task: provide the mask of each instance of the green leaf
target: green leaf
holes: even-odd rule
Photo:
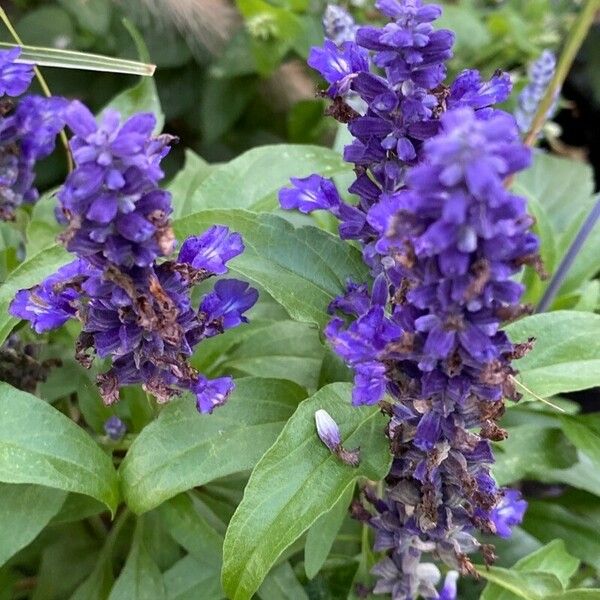
[[[185,494],[181,494],[164,503],[159,509],[160,514],[166,525],[171,536],[184,548],[200,562],[214,568],[217,579],[222,563],[222,554],[223,536],[214,529],[202,515],[197,511],[191,498]]]
[[[23,45],[20,57],[22,61],[36,64],[40,66],[57,67],[65,69],[74,69],[137,75],[149,77],[153,75],[156,66],[135,61],[76,51],[53,48]],[[13,48],[16,44],[0,42],[0,48]]]
[[[266,577],[258,591],[257,594],[262,600],[308,600],[308,597],[304,589],[298,580],[289,562],[285,561],[274,568]]]
[[[295,384],[280,380],[247,378],[236,381],[236,389],[226,404],[211,415],[199,415],[192,399],[188,397],[173,402],[164,408],[159,418],[144,429],[131,446],[120,468],[123,493],[129,507],[137,513],[145,512],[183,491],[229,474],[252,468],[265,451],[271,445],[300,400],[305,397],[304,391]]]
[[[194,556],[188,555],[179,561],[163,574],[168,600],[208,600],[219,600],[224,597],[220,581],[219,573],[205,563],[199,561]]]
[[[189,203],[190,212],[214,208],[224,209],[229,208],[261,210],[269,211],[278,206],[276,195],[279,189],[289,184],[290,177],[305,177],[314,173],[329,177],[338,173],[347,172],[350,168],[343,161],[339,153],[325,147],[306,145],[279,145],[263,146],[251,149],[235,159],[214,169],[194,192]],[[184,216],[190,213],[179,213]]]
[[[544,600],[600,600],[600,589],[575,589],[566,591],[560,594],[554,594],[549,596]]]
[[[231,521],[225,538],[224,551],[224,566],[222,580],[226,594],[233,600],[250,599],[280,555],[304,533],[323,514],[332,508],[357,478],[363,476],[376,481],[387,473],[390,462],[389,447],[384,435],[385,419],[376,407],[353,407],[350,403],[351,385],[337,383],[323,388],[300,405],[274,444],[258,463],[249,480],[243,499]],[[319,439],[315,431],[314,414],[317,409],[326,409],[340,426],[344,443],[347,448],[361,447],[361,463],[356,469],[342,463]]]
[[[200,123],[203,134],[203,142],[212,143],[224,134],[228,132],[242,114],[256,93],[256,80],[252,78],[222,78],[208,77],[204,82],[201,90],[200,111]],[[223,98],[227,98],[227,102],[223,102]]]
[[[561,393],[580,390],[600,385],[600,315],[575,311],[556,311],[526,317],[510,325],[506,329],[513,342],[523,342],[532,336],[537,340],[532,351],[516,363],[519,373],[517,379],[537,395],[544,398]],[[532,398],[524,390],[518,389],[527,397]]]
[[[167,600],[166,592],[161,573],[146,547],[144,539],[144,520],[140,518],[137,524],[131,548],[123,569],[110,593],[109,600]]]
[[[322,515],[310,528],[307,535],[304,554],[305,560],[305,569],[306,575],[309,579],[313,579],[321,569],[327,558],[343,521],[348,514],[348,508],[352,499],[354,491],[354,486],[350,485],[345,491],[336,504],[327,512]]]
[[[120,113],[123,121],[128,118],[139,112],[148,112],[153,113],[156,118],[155,134],[163,130],[164,122],[164,114],[162,110],[155,81],[150,77],[142,77],[139,83],[133,87],[122,92],[112,99],[106,107],[116,110]],[[133,25],[124,19],[124,24],[135,42],[139,54],[141,58],[147,60],[149,59],[148,52],[141,34],[137,31]]]
[[[563,431],[572,443],[582,452],[591,458],[597,468],[600,468],[600,413],[577,416],[560,416]]]
[[[23,41],[29,43],[41,46],[60,47],[65,48],[74,44],[75,33],[72,20],[67,12],[58,6],[43,6],[37,9],[28,11],[16,24],[16,30]]]
[[[557,577],[563,588],[568,587],[569,581],[579,566],[579,561],[568,553],[562,540],[554,540],[554,541],[518,561],[510,570],[522,573],[536,572],[548,573]],[[488,583],[479,600],[515,600],[518,596],[494,583]]]
[[[286,379],[294,382],[308,390],[316,391],[322,362],[325,350],[319,338],[319,331],[312,325],[287,320],[274,322],[256,322],[251,319],[250,324],[241,328],[237,328],[203,342],[202,349],[193,365],[210,377],[228,374],[236,376],[257,376]]]
[[[580,559],[600,570],[600,542],[598,534],[599,521],[587,515],[581,516],[562,506],[548,501],[530,501],[523,524],[523,528],[544,542],[554,539],[563,539],[569,552]]]
[[[60,4],[73,15],[83,29],[88,31],[97,36],[102,36],[107,34],[110,27],[112,7],[110,2],[106,0],[59,0]]]
[[[476,566],[476,570],[480,576],[492,583],[502,590],[505,590],[510,593],[505,599],[544,600],[551,594],[561,592],[563,588],[559,579],[554,575],[550,573],[535,571],[520,572],[496,567]],[[491,600],[502,596],[493,596],[486,597],[486,600]]]
[[[8,307],[18,290],[34,286],[62,266],[69,262],[73,258],[62,247],[54,245],[34,255],[26,260],[14,270],[0,287],[0,344],[4,342],[19,319],[9,316]]]
[[[192,194],[208,176],[215,167],[209,164],[202,158],[190,149],[185,149],[185,165],[165,188],[173,195],[173,218],[176,219],[182,216],[193,212],[188,206],[189,200]]]
[[[265,289],[274,299],[282,305],[293,319],[306,322],[313,322],[323,326],[331,319],[326,308],[333,298],[344,291],[348,278],[358,282],[367,280],[367,272],[359,251],[336,237],[314,227],[295,228],[282,218],[267,214],[258,214],[237,210],[206,210],[176,221],[174,225],[179,239],[194,235],[216,223],[227,225],[242,234],[246,248],[244,253],[229,263],[230,272]]]
[[[17,485],[0,483],[0,530],[2,534],[0,538],[0,566],[4,564],[9,558],[32,541],[59,511],[67,495],[64,491],[35,485]]]
[[[517,175],[513,187],[513,191],[528,198],[536,199],[551,219],[553,227],[558,234],[562,234],[568,230],[569,226],[582,212],[591,206],[594,189],[594,177],[592,168],[584,162],[565,159],[539,151],[535,153],[533,166]]]
[[[32,483],[62,490],[85,494],[103,502],[113,513],[119,501],[119,490],[117,474],[113,467],[111,458],[90,438],[88,434],[56,409],[34,396],[16,389],[5,383],[0,383],[0,481],[11,483]]]
[[[493,467],[494,475],[500,485],[504,485],[527,477],[537,479],[544,475],[548,469],[565,469],[577,462],[577,455],[574,448],[569,444],[560,429],[546,427],[542,428],[538,425],[524,425],[508,428],[509,436],[508,442],[494,445],[496,453],[496,462]]]

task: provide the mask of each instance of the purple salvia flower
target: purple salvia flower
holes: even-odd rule
[[[326,37],[339,45],[345,42],[353,42],[355,38],[357,28],[354,19],[350,13],[342,7],[334,4],[328,4],[323,17],[323,26]]]
[[[312,175],[306,178],[290,178],[294,188],[282,188],[279,193],[279,200],[283,209],[296,209],[304,213],[310,213],[316,210],[329,210],[335,213],[341,203],[341,199],[334,183],[330,180],[317,175]]]
[[[490,517],[495,527],[495,533],[503,538],[509,538],[512,534],[512,528],[521,524],[527,507],[527,503],[518,491],[513,489],[506,489],[502,497],[492,511]]]
[[[145,267],[151,265],[158,256],[170,254],[174,248],[174,237],[168,221],[171,210],[170,194],[158,189],[157,184],[164,175],[160,167],[160,161],[168,152],[172,136],[151,136],[157,120],[149,113],[137,113],[121,125],[119,114],[112,110],[106,110],[99,125],[89,110],[78,101],[73,101],[65,112],[66,124],[76,133],[70,142],[76,166],[58,195],[62,212],[69,226],[63,237],[67,249],[99,265],[107,262],[128,267],[136,266]]]
[[[72,144],[76,167],[59,193],[62,214],[69,226],[60,239],[79,258],[30,290],[20,290],[10,307],[11,314],[31,321],[36,331],[41,332],[61,326],[70,318],[80,319],[82,326],[76,349],[76,358],[88,368],[94,355],[111,360],[110,369],[97,378],[101,393],[106,405],[118,401],[120,387],[139,383],[160,402],[165,402],[185,391],[194,393],[199,411],[208,413],[225,402],[234,386],[230,378],[208,380],[189,365],[188,360],[200,341],[248,321],[244,313],[256,303],[258,293],[244,282],[222,279],[200,301],[198,310],[192,305],[191,292],[195,284],[227,271],[226,263],[244,250],[241,236],[220,225],[185,241],[176,260],[169,259],[176,243],[169,219],[172,209],[169,194],[157,186],[163,175],[159,162],[168,152],[169,136],[153,137],[154,117],[144,113],[133,116],[121,126],[119,114],[107,110],[99,125],[85,106],[75,101],[67,110],[67,122],[75,133]]]
[[[474,574],[468,555],[480,549],[487,563],[494,561],[493,548],[478,541],[476,531],[502,534],[521,519],[525,502],[498,487],[490,472],[494,460],[490,440],[500,441],[507,435],[496,423],[503,411],[503,397],[517,399],[511,361],[526,354],[532,343],[513,345],[501,329],[502,322],[525,312],[519,302],[524,288],[513,279],[525,263],[539,267],[538,240],[529,230],[533,221],[527,214],[525,200],[506,191],[505,180],[529,165],[530,151],[521,144],[514,118],[494,107],[510,95],[510,77],[499,72],[486,82],[476,70],[463,71],[449,87],[443,84],[453,39],[451,31],[435,31],[431,23],[440,16],[440,9],[417,0],[379,0],[375,6],[392,20],[382,28],[359,27],[355,46],[369,52],[365,67],[349,69],[338,79],[324,68],[335,49],[330,45],[319,51],[317,68],[331,85],[328,92],[334,101],[329,113],[348,126],[355,140],[344,150],[344,160],[354,164],[357,179],[348,190],[359,199],[354,205],[328,200],[316,175],[280,194],[281,206],[303,210],[328,209],[340,220],[340,238],[357,240],[374,278],[373,291],[353,283],[329,308],[346,314],[345,319],[334,318],[324,331],[330,344],[354,371],[353,404],[380,404],[391,419],[387,430],[394,459],[382,499],[364,488],[373,512],[356,511],[376,529],[375,550],[387,552],[372,572],[379,578],[374,593],[391,593],[393,600],[455,599],[457,573]],[[424,559],[428,555],[440,560],[451,569],[442,587],[440,569]],[[359,95],[366,107],[349,106],[349,94]],[[336,88],[339,80],[344,82],[343,94]]]
[[[219,275],[227,272],[226,263],[243,252],[244,248],[241,236],[236,233],[231,233],[227,227],[215,225],[200,236],[194,236],[186,239],[179,252],[178,259],[179,263],[186,263],[198,270],[202,270]]]
[[[529,80],[527,84],[523,89],[518,98],[518,104],[515,114],[516,121],[520,131],[523,133],[527,133],[531,127],[534,118],[540,103],[543,98],[554,75],[556,67],[556,58],[553,52],[549,50],[544,50],[541,54],[532,64],[528,72]],[[545,118],[550,118],[556,109],[556,100],[549,110]]]
[[[349,92],[352,81],[358,73],[368,69],[368,59],[366,51],[353,42],[344,42],[339,46],[330,40],[325,40],[323,48],[312,48],[308,60],[309,66],[318,71],[330,85],[328,92],[330,97],[343,96]]]
[[[209,380],[200,375],[192,390],[196,397],[196,402],[199,412],[211,414],[215,407],[223,405],[233,390],[235,386],[231,377],[223,377],[212,380]]]
[[[67,103],[64,99],[55,97],[48,98],[36,96],[24,96],[14,108],[10,107],[0,119],[0,220],[13,220],[16,207],[24,203],[32,203],[37,201],[39,194],[34,185],[36,163],[51,154],[54,149],[56,137],[64,125],[64,109]]]
[[[111,441],[118,441],[122,439],[127,431],[127,427],[125,423],[117,416],[113,415],[105,421],[103,427],[105,433]]]
[[[17,47],[8,50],[4,50],[0,51],[0,97],[7,95],[13,97],[18,96],[25,92],[29,87],[34,76],[34,72],[33,65],[25,64],[20,64],[15,62],[19,57],[21,53],[21,48]]]

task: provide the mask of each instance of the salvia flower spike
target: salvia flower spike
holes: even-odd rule
[[[122,123],[118,113],[108,109],[98,122],[86,107],[75,100],[64,111],[67,124],[75,134],[71,142],[76,167],[58,194],[59,201],[58,218],[68,226],[61,236],[61,241],[77,258],[32,289],[19,291],[10,308],[11,314],[30,321],[38,334],[57,327],[73,317],[79,319],[82,325],[75,356],[87,368],[95,356],[110,359],[111,367],[97,378],[105,404],[117,402],[121,386],[139,384],[160,402],[166,402],[185,391],[193,393],[199,411],[209,413],[216,407],[224,404],[234,387],[232,378],[224,376],[210,381],[187,362],[194,349],[201,341],[247,321],[245,314],[256,302],[258,293],[245,282],[223,278],[201,299],[198,308],[192,304],[191,293],[193,286],[213,276],[226,274],[228,262],[245,250],[241,236],[224,226],[215,225],[202,234],[185,239],[177,256],[173,256],[176,242],[170,223],[171,195],[158,186],[163,176],[160,164],[174,138],[166,135],[154,137],[155,118],[150,113],[138,113]]]
[[[376,530],[375,549],[387,555],[373,570],[378,580],[373,592],[391,594],[394,600],[456,598],[456,573],[475,574],[468,555],[480,549],[488,563],[494,560],[493,548],[478,541],[477,531],[505,536],[521,521],[526,505],[518,491],[499,488],[490,471],[494,460],[490,442],[503,440],[507,433],[496,423],[504,411],[503,398],[518,399],[511,360],[525,355],[533,342],[514,345],[502,330],[502,321],[514,319],[529,309],[518,304],[524,288],[513,280],[524,264],[539,265],[537,238],[529,231],[533,221],[527,214],[525,200],[507,191],[504,181],[530,164],[530,151],[522,144],[514,117],[493,107],[508,98],[512,87],[508,75],[498,72],[486,82],[476,70],[465,70],[447,86],[445,62],[452,56],[453,32],[433,28],[441,8],[414,0],[378,0],[375,5],[390,21],[383,27],[359,27],[354,40],[313,49],[308,62],[327,82],[326,94],[333,100],[329,113],[347,125],[354,139],[344,150],[345,160],[353,164],[357,178],[348,190],[359,200],[345,204],[332,181],[318,176],[292,180],[292,187],[280,192],[281,207],[303,211],[328,210],[340,220],[339,236],[359,242],[373,278],[372,286],[349,282],[347,293],[331,302],[330,311],[336,315],[324,331],[331,345],[354,371],[353,404],[380,404],[390,419],[387,431],[394,460],[381,497],[368,487],[363,492],[371,511],[355,511]],[[335,428],[323,426],[323,439],[335,442]],[[451,568],[444,582],[435,558]],[[363,104],[351,101],[357,95]]]

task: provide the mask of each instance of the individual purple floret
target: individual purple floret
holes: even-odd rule
[[[0,97],[7,95],[15,97],[20,95],[28,89],[33,79],[34,75],[33,65],[27,64],[20,64],[15,62],[19,57],[21,53],[21,48],[16,47],[9,50],[4,50],[0,51]]]
[[[529,231],[534,221],[527,213],[525,200],[508,192],[505,181],[528,166],[531,152],[520,141],[514,118],[494,106],[508,98],[511,88],[509,75],[496,73],[488,82],[475,70],[462,71],[451,85],[444,84],[446,61],[452,54],[453,33],[434,29],[431,23],[441,15],[440,9],[417,0],[378,0],[375,6],[392,21],[383,27],[359,27],[352,52],[369,51],[363,64],[347,68],[341,80],[331,76],[328,60],[335,54],[330,41],[311,55],[323,59],[309,63],[324,75],[333,104],[328,112],[347,125],[354,139],[344,152],[345,161],[352,163],[357,177],[348,190],[358,200],[347,205],[329,181],[316,176],[292,181],[294,187],[280,191],[281,206],[308,212],[326,209],[339,219],[340,238],[358,240],[373,277],[372,287],[349,282],[347,292],[330,303],[330,312],[344,313],[332,320],[324,332],[330,344],[354,371],[353,404],[379,404],[390,419],[387,431],[394,458],[382,497],[365,487],[365,499],[371,508],[356,507],[355,514],[376,529],[375,550],[387,554],[373,569],[378,581],[373,592],[391,594],[394,600],[455,599],[457,573],[476,574],[468,555],[480,550],[486,563],[494,562],[493,547],[478,542],[477,531],[504,536],[522,520],[526,504],[515,491],[500,489],[490,472],[494,461],[490,441],[502,441],[507,433],[496,424],[504,412],[503,398],[517,399],[512,361],[526,354],[533,341],[514,345],[502,330],[502,323],[527,311],[519,302],[524,288],[515,278],[525,263],[539,268],[538,239]],[[430,560],[440,560],[451,569],[442,585],[440,570]],[[349,106],[349,94],[359,95],[366,107]]]
[[[290,189],[286,188],[281,190],[279,196],[281,206],[285,209],[296,209],[304,213],[308,213],[319,209],[335,211],[337,207],[341,204],[341,199],[334,183],[330,180],[317,175],[312,175],[306,178],[291,178],[291,182],[294,187]]]
[[[118,441],[122,439],[127,431],[127,426],[120,418],[115,415],[113,415],[105,421],[103,428],[106,434],[110,440],[114,441]]]
[[[69,226],[60,238],[79,258],[30,290],[20,290],[9,308],[12,315],[31,321],[36,331],[41,332],[58,327],[71,318],[80,319],[82,327],[76,349],[76,358],[88,368],[95,356],[110,359],[111,367],[97,378],[101,393],[106,405],[118,401],[120,387],[139,383],[160,402],[166,402],[185,391],[194,393],[199,411],[208,412],[224,403],[234,386],[231,378],[208,380],[189,365],[188,359],[201,341],[247,321],[245,314],[256,302],[259,293],[243,281],[221,280],[194,307],[191,296],[193,286],[209,278],[226,272],[228,262],[244,251],[241,236],[218,224],[200,235],[188,238],[183,244],[177,258],[170,257],[176,242],[169,219],[171,211],[170,195],[156,185],[162,176],[160,161],[168,151],[168,136],[152,137],[154,118],[146,114],[134,115],[120,127],[120,117],[115,112],[106,112],[99,126],[84,106],[75,102],[67,112],[67,121],[76,134],[72,141],[76,167],[59,193],[63,215]]]
[[[495,527],[495,534],[504,538],[509,538],[512,534],[512,528],[518,525],[522,522],[528,504],[517,490],[508,489],[504,491],[504,495],[497,505],[492,511],[490,517]]]
[[[544,50],[541,54],[532,64],[528,72],[529,80],[527,84],[523,89],[518,98],[518,105],[515,111],[515,116],[518,127],[522,133],[527,133],[530,129],[539,106],[543,98],[554,75],[556,67],[556,58],[553,52],[549,50]],[[556,98],[545,117],[550,119],[556,108]]]

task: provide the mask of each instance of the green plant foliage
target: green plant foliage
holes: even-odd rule
[[[380,434],[385,421],[375,408],[354,408],[347,403],[350,387],[346,384],[333,384],[323,388],[299,406],[273,446],[263,457],[253,471],[243,499],[230,523],[224,545],[223,585],[228,596],[237,600],[251,597],[282,552],[292,544],[323,514],[330,510],[358,477],[377,479],[386,473],[389,463],[389,450]],[[320,441],[315,432],[314,414],[317,409],[326,409],[339,424],[345,445],[349,448],[360,447],[362,459],[358,469],[341,463]],[[292,513],[296,516],[291,523],[286,516]]]

